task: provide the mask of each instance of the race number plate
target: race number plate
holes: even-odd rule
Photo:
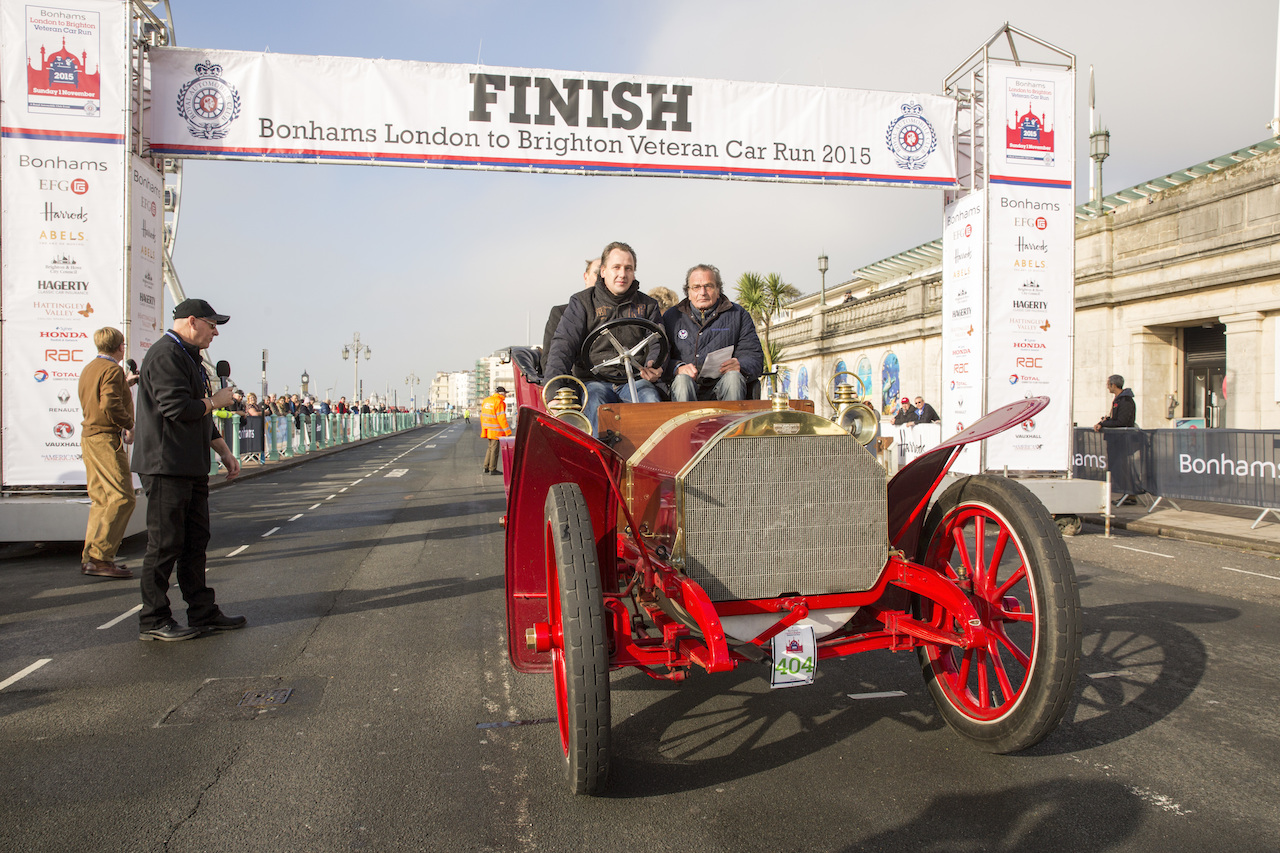
[[[770,686],[776,688],[804,685],[812,683],[816,672],[817,656],[815,631],[812,626],[793,626],[782,631],[772,639],[772,664]]]

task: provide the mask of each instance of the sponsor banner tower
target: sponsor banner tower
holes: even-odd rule
[[[129,10],[124,0],[75,0],[37,5],[5,0],[0,5],[0,97],[0,242],[3,252],[0,310],[3,316],[3,481],[4,487],[85,483],[79,444],[81,415],[77,394],[78,376],[95,353],[93,330],[109,325],[125,330],[125,201],[128,192],[129,76]]]
[[[957,472],[1001,471],[1061,471],[1070,470],[1074,294],[1074,56],[1006,25],[945,80],[945,91],[959,100],[960,188],[946,194],[944,215],[943,346],[943,421],[949,431],[967,427],[988,411],[1026,397],[1049,396],[1052,403],[1033,419],[977,445],[970,445],[955,466]],[[1008,43],[1011,57],[1002,59],[994,50]]]

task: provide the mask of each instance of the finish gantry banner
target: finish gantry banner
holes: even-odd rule
[[[150,52],[153,97],[151,151],[174,157],[250,159],[592,174],[619,174],[798,182],[841,182],[945,188],[955,184],[955,101],[941,96],[713,80],[178,48],[157,48]]]

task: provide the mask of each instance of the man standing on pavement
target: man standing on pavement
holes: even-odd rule
[[[661,396],[653,383],[661,379],[663,368],[651,363],[660,351],[657,341],[650,345],[648,358],[641,353],[640,376],[635,378],[636,400],[631,400],[630,388],[621,367],[606,382],[595,376],[591,369],[592,365],[617,357],[617,352],[610,341],[598,339],[591,353],[582,353],[583,345],[591,332],[604,323],[617,319],[644,319],[660,326],[661,317],[656,300],[641,292],[635,274],[637,263],[634,251],[626,243],[612,242],[601,253],[601,268],[593,286],[572,296],[561,319],[545,361],[544,382],[558,375],[571,373],[584,382],[588,396],[583,413],[588,419],[594,432],[597,427],[597,409],[603,403],[632,402],[658,402]],[[637,346],[646,336],[645,331],[633,328],[618,331],[615,337],[623,347]]]
[[[1132,390],[1124,388],[1124,378],[1120,375],[1110,375],[1107,380],[1107,390],[1113,397],[1110,413],[1095,424],[1094,431],[1109,431],[1104,437],[1108,469],[1111,473],[1113,491],[1121,492],[1122,496],[1118,505],[1130,500],[1130,496],[1145,493],[1146,446],[1149,436],[1136,429],[1136,402]]]
[[[662,318],[673,351],[668,360],[667,373],[671,378],[671,399],[675,401],[744,400],[750,383],[758,379],[763,368],[763,353],[754,322],[748,312],[725,296],[720,271],[712,265],[700,264],[687,271],[684,289],[686,298],[667,311]],[[713,365],[712,375],[701,376],[707,356],[726,349],[732,350],[717,368]]]
[[[1120,375],[1110,375],[1107,380],[1107,389],[1113,396],[1110,414],[1104,417],[1095,425],[1094,430],[1099,431],[1105,428],[1130,428],[1136,426],[1136,402],[1132,390],[1124,388],[1124,378]]]
[[[105,327],[94,332],[94,342],[99,354],[85,367],[79,379],[78,392],[84,417],[81,436],[82,458],[85,465],[90,508],[81,565],[82,574],[125,580],[133,576],[127,567],[115,563],[115,557],[136,503],[126,446],[131,443],[134,424],[133,400],[128,384],[137,381],[137,376],[125,373],[118,363],[125,357],[124,335],[117,328]]]
[[[499,459],[499,439],[511,435],[506,416],[506,389],[499,385],[493,394],[483,400],[481,410],[482,438],[488,439],[489,443],[484,461],[484,473],[496,475],[502,472],[498,469]]]
[[[207,632],[243,628],[248,620],[243,616],[225,616],[216,605],[214,590],[206,584],[206,550],[210,537],[209,506],[209,449],[214,449],[227,471],[227,480],[237,476],[241,466],[214,425],[212,412],[233,400],[233,388],[225,387],[213,394],[201,360],[201,351],[208,348],[229,316],[217,314],[205,299],[187,299],[175,306],[173,327],[150,348],[140,370],[134,469],[140,476],[148,499],[147,514],[148,544],[141,575],[140,640],[184,641]],[[188,627],[180,627],[173,617],[167,594],[170,576],[175,572],[187,609]]]

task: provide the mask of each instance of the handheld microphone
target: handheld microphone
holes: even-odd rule
[[[216,373],[219,378],[221,388],[227,388],[232,384],[229,378],[231,373],[231,369],[228,361],[224,360],[219,360],[216,365]]]
[[[138,372],[138,367],[137,362],[133,359],[128,359],[126,362],[126,366],[130,373],[137,374]]]

